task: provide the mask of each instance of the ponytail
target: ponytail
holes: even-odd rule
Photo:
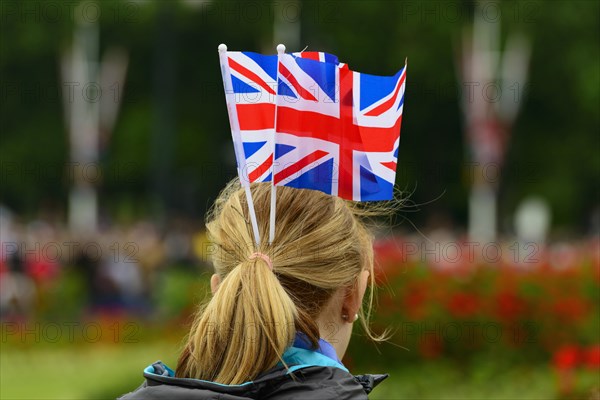
[[[373,278],[372,237],[361,221],[362,211],[339,198],[318,191],[279,187],[277,193],[277,207],[276,242],[256,248],[244,191],[235,179],[222,192],[207,215],[206,221],[207,235],[212,245],[211,257],[216,273],[221,279],[220,285],[209,302],[199,309],[177,365],[176,373],[177,377],[203,379],[224,384],[238,384],[252,380],[280,362],[286,366],[282,358],[285,351],[293,342],[296,332],[303,332],[313,348],[317,348],[320,335],[317,319],[335,292],[340,288],[352,286],[363,269],[369,269]],[[252,195],[261,238],[269,233],[271,185],[266,183],[251,184]],[[363,321],[368,336],[373,338],[367,324]]]
[[[275,366],[278,361],[282,361],[282,355],[286,348],[290,346],[295,336],[295,322],[298,316],[296,306],[264,259],[255,258],[246,260],[230,271],[220,284],[214,295],[197,317],[177,366],[177,376],[214,381],[225,384],[239,384],[253,379],[261,373]]]

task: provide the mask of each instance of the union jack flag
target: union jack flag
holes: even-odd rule
[[[395,180],[401,122],[403,109],[406,72],[406,66],[391,78],[353,72],[345,65],[338,65],[281,55],[278,73],[277,117],[275,139],[274,184],[279,185],[319,190],[346,199],[358,201],[387,200],[393,198],[393,188]]]
[[[279,69],[277,55],[263,55],[247,52],[227,52],[227,62],[224,68],[230,74],[232,96],[227,96],[233,135],[235,123],[239,123],[239,139],[233,138],[242,144],[242,150],[236,152],[241,179],[247,182],[262,182],[274,179],[274,184],[318,190],[347,199],[361,201],[392,199],[394,185],[404,98],[406,66],[393,76],[383,77],[353,72],[333,55],[317,52],[306,52],[281,55]],[[275,131],[275,112],[277,108],[277,119]],[[272,158],[275,147],[275,162]],[[226,71],[222,71],[226,80]]]
[[[266,55],[250,52],[227,52],[227,63],[225,67],[229,71],[223,71],[223,79],[229,73],[231,80],[231,89],[235,96],[227,98],[229,110],[236,114],[230,117],[239,122],[239,132],[243,146],[244,157],[245,161],[242,166],[240,178],[250,183],[271,181],[271,168],[273,161],[273,147],[276,87],[277,77],[277,55]],[[305,52],[292,53],[293,58],[302,58],[321,61],[335,64],[339,63],[336,56],[322,52]]]
[[[298,52],[292,53],[292,56],[295,57],[310,59],[317,61],[330,63],[338,65],[340,64],[343,66],[344,64],[339,62],[337,56],[328,53],[320,52],[306,51]]]

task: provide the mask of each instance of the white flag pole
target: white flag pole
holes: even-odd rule
[[[273,161],[271,169],[271,193],[270,212],[269,235],[269,245],[274,241],[275,233],[276,209],[276,187],[274,182],[275,178],[275,153],[276,141],[277,115],[278,105],[277,107],[278,91],[278,79],[277,79],[275,91],[276,92],[275,99],[274,128],[272,152]],[[277,46],[278,59],[277,64],[277,77],[279,74],[279,67],[281,56],[285,53],[286,47],[282,43]]]
[[[227,46],[221,43],[218,48],[226,100],[235,154],[237,162],[237,170],[241,185],[244,186],[254,236],[257,248],[260,244],[260,238],[255,210],[248,177],[242,174],[247,172],[245,154],[243,148],[236,106],[235,99],[230,71],[228,66],[227,53]]]

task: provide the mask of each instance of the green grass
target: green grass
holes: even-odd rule
[[[163,340],[126,344],[107,343],[62,345],[54,346],[44,343],[28,348],[3,345],[0,354],[0,399],[94,399],[113,398],[136,388],[142,381],[142,368],[159,359],[174,367],[179,343]],[[439,361],[399,366],[388,372],[392,376],[373,391],[371,399],[549,399],[565,398],[557,396],[557,386],[555,374],[548,366],[518,366],[504,367],[490,359],[483,359],[473,366],[458,365],[449,361]],[[600,378],[595,371],[579,371],[576,379],[577,393],[590,393],[591,389],[600,387]]]
[[[475,368],[461,371],[457,366],[451,363],[438,361],[433,363],[419,364],[413,368],[407,367],[391,372],[390,383],[385,382],[373,392],[372,399],[502,399],[555,399],[556,386],[551,371],[545,367],[530,368],[518,367],[505,371],[501,371],[491,365],[479,365]]]
[[[113,344],[78,344],[70,346],[49,347],[46,343],[38,348],[21,349],[9,348],[3,344],[0,359],[0,399],[94,399],[113,398],[136,388],[143,381],[142,369],[160,358],[168,364],[175,364],[178,344],[157,341],[157,343]]]

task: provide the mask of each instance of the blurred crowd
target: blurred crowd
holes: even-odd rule
[[[210,248],[202,226],[196,221],[183,218],[173,218],[164,226],[159,226],[156,222],[142,219],[127,224],[101,223],[99,231],[93,234],[75,234],[64,225],[41,218],[25,222],[0,205],[0,319],[7,320],[33,317],[38,319],[45,303],[66,307],[78,302],[78,309],[87,314],[104,313],[125,313],[142,317],[150,317],[155,313],[159,300],[158,289],[163,282],[164,274],[180,269],[195,273],[209,270],[207,261]],[[375,244],[376,262],[376,277],[380,283],[402,274],[412,265],[423,265],[433,271],[452,271],[469,275],[480,266],[487,266],[521,270],[569,270],[591,264],[596,271],[600,265],[599,236],[592,232],[586,237],[569,240],[553,240],[545,243],[543,232],[535,242],[518,235],[487,243],[473,242],[457,229],[439,227],[412,234],[386,231],[378,232]],[[63,300],[57,296],[71,289],[63,287],[66,276],[76,280],[79,292]],[[63,316],[67,311],[60,308],[56,315]]]
[[[203,252],[206,248],[203,231],[195,228],[194,224],[183,219],[174,221],[161,230],[153,221],[142,220],[126,225],[109,225],[94,234],[74,234],[65,226],[39,219],[23,222],[4,208],[0,208],[0,315],[3,320],[32,316],[40,302],[45,301],[45,293],[66,274],[74,275],[82,284],[84,295],[82,308],[88,313],[105,312],[124,312],[133,313],[143,317],[152,314],[155,301],[154,292],[159,274],[167,265],[171,268],[197,268],[205,265]]]

